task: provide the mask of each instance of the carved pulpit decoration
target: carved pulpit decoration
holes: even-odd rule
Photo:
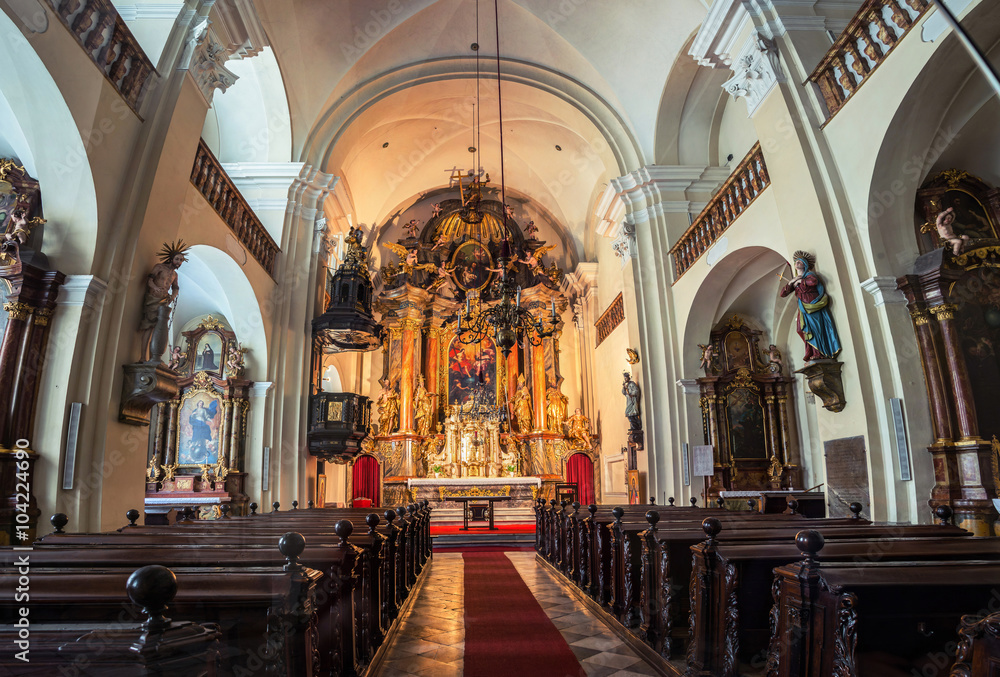
[[[188,347],[176,368],[180,395],[168,401],[158,404],[152,456],[147,467],[147,513],[151,504],[161,507],[175,498],[178,506],[229,503],[233,509],[230,514],[244,514],[248,498],[244,492],[246,477],[244,470],[250,390],[254,383],[244,378],[245,366],[241,359],[246,350],[238,344],[235,334],[210,315],[194,329],[183,333]]]
[[[734,316],[710,334],[710,343],[714,359],[706,363],[705,376],[697,380],[700,390],[705,443],[714,447],[714,475],[706,478],[706,498],[714,500],[720,490],[767,490],[789,488],[797,483],[798,468],[789,462],[788,396],[792,379],[784,375],[780,363],[764,357],[761,345],[761,332],[748,327],[739,316]],[[704,356],[706,348],[702,347],[699,352]]]

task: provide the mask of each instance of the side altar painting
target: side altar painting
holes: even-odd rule
[[[222,320],[207,315],[194,329],[181,333],[186,346],[171,349],[168,368],[177,378],[179,394],[174,398],[156,405],[150,428],[152,442],[146,477],[146,521],[155,520],[169,509],[199,505],[202,517],[219,517],[223,505],[233,514],[245,514],[248,498],[244,490],[246,480],[245,461],[250,390],[254,382],[245,379],[245,349],[238,342],[235,335]]]

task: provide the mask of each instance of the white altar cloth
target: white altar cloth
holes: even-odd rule
[[[536,477],[463,477],[459,478],[407,478],[407,488],[411,489],[415,487],[426,486],[436,487],[441,486],[452,486],[499,485],[529,485],[540,488],[542,483],[540,478]]]

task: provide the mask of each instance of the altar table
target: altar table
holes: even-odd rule
[[[477,501],[488,501],[488,505],[487,509],[488,515],[488,526],[476,526],[471,528],[485,528],[489,530],[499,530],[495,527],[494,512],[494,501],[510,501],[510,496],[480,496],[478,497],[449,497],[445,499],[446,501],[459,502],[463,502],[463,526],[460,530],[469,531],[469,516],[471,509],[470,502]]]

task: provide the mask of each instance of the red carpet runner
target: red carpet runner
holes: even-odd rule
[[[465,645],[464,674],[471,677],[584,677],[585,672],[559,631],[544,612],[508,558],[503,553],[464,553]]]

